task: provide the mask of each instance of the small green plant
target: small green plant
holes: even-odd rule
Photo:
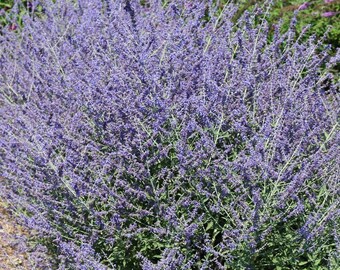
[[[233,0],[232,2],[238,5],[239,8],[234,17],[235,21],[247,10],[253,10],[255,6],[272,5],[269,15],[267,18],[272,25],[277,24],[279,20],[283,20],[283,29],[287,30],[290,22],[295,13],[297,12],[297,20],[296,29],[300,34],[306,25],[311,25],[310,29],[305,34],[305,38],[311,35],[315,35],[322,38],[327,32],[325,43],[332,44],[335,48],[340,46],[340,22],[339,18],[340,14],[340,0],[284,0],[286,1],[280,0],[269,1],[261,0],[255,0],[245,1]],[[222,0],[220,5],[229,1],[227,0]]]
[[[14,31],[23,26],[23,18],[25,15],[29,15],[34,13],[34,16],[38,16],[42,15],[42,8],[40,4],[34,5],[32,1],[28,0],[19,1],[9,0],[0,0],[0,31],[2,27],[8,27],[10,31]],[[14,8],[16,11],[12,12]]]

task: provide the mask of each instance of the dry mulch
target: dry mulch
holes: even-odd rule
[[[16,223],[14,218],[10,216],[9,212],[6,209],[6,204],[0,201],[0,269],[3,270],[32,269],[32,266],[29,262],[27,254],[20,250],[20,242],[19,238],[23,236],[27,236],[28,232],[21,226]]]
[[[32,267],[27,267],[31,264],[28,263],[28,255],[24,252],[20,251],[20,246],[22,242],[19,240],[23,236],[27,236],[28,232],[21,226],[16,222],[13,216],[11,216],[8,210],[8,206],[0,197],[0,270],[28,269],[32,269]],[[0,175],[0,184],[3,179]]]
[[[52,262],[52,258],[47,254],[45,249],[33,248],[28,249],[27,240],[37,237],[37,232],[29,231],[18,223],[13,213],[9,210],[10,208],[6,201],[0,197],[0,270],[28,270],[47,269],[51,269]],[[0,189],[3,179],[0,175]],[[31,260],[33,255],[36,260]],[[39,268],[37,265],[38,262]]]

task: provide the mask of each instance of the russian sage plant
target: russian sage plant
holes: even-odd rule
[[[52,269],[326,269],[335,268],[339,254],[339,181],[339,139],[338,124],[339,110],[338,87],[326,71],[338,63],[339,55],[328,57],[329,48],[312,37],[303,43],[294,31],[296,21],[292,20],[290,28],[285,34],[276,25],[273,41],[268,41],[269,28],[265,18],[269,10],[262,10],[261,22],[255,21],[255,13],[244,13],[237,22],[231,22],[237,7],[228,4],[220,11],[213,2],[176,0],[166,3],[156,0],[143,2],[124,0],[103,1],[99,0],[58,1],[44,0],[32,4],[42,10],[38,18],[34,13],[23,17],[23,26],[13,31],[5,27],[0,36],[0,173],[2,178],[0,195],[13,205],[22,222],[40,236],[35,241],[46,247],[53,261]]]

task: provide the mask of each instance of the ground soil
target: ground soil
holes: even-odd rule
[[[32,269],[32,267],[29,267],[29,262],[28,257],[25,253],[20,251],[20,242],[18,238],[29,233],[16,223],[14,218],[10,215],[6,204],[0,201],[0,269],[3,270]]]

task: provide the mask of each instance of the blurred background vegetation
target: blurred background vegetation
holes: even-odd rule
[[[325,43],[332,44],[333,48],[340,47],[340,0],[273,0],[273,5],[268,19],[271,24],[275,24],[282,19],[284,23],[284,27],[288,27],[290,19],[294,16],[294,12],[298,11],[297,17],[298,21],[297,26],[297,31],[300,33],[304,26],[311,25],[311,26],[307,33],[306,37],[314,34],[321,39],[327,32]],[[14,30],[22,23],[21,18],[25,13],[32,11],[32,1],[28,0],[18,1],[21,2],[19,14],[16,22],[13,22],[13,18],[9,18],[8,11],[13,7],[15,0],[0,0],[0,24],[4,27],[8,27],[13,30]],[[235,20],[242,15],[244,11],[254,9],[256,5],[268,5],[268,0],[228,0],[239,5],[239,11],[235,16]],[[217,0],[220,6],[222,6],[229,1],[227,0]]]
[[[276,24],[279,20],[283,20],[284,27],[288,29],[289,23],[295,12],[297,12],[297,23],[296,28],[299,34],[306,25],[311,25],[310,29],[306,32],[306,37],[314,34],[319,38],[323,37],[325,33],[327,33],[325,43],[332,44],[334,48],[340,46],[340,0],[309,0],[311,1],[303,0],[274,0],[268,19],[271,24]],[[234,0],[233,2],[240,5],[239,12],[235,15],[238,17],[246,10],[252,10],[257,5],[261,5],[269,1],[259,0]],[[228,2],[224,0],[220,2]]]

